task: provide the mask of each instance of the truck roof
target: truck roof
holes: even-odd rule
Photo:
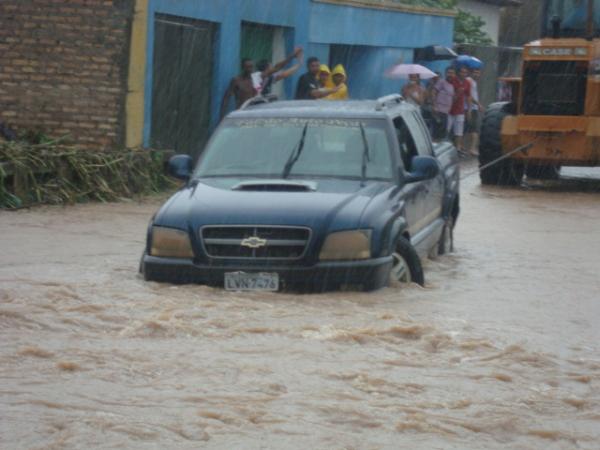
[[[377,100],[324,101],[312,100],[275,101],[251,104],[230,114],[230,118],[280,117],[300,117],[355,118],[385,118],[389,116],[391,111],[397,113],[403,110],[415,110],[414,106],[404,101],[400,95],[390,95]]]

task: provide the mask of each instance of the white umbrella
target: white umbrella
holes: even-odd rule
[[[423,66],[418,64],[398,64],[388,69],[385,73],[386,78],[407,78],[411,75],[419,75],[421,79],[428,79],[433,78],[437,76],[434,72]]]

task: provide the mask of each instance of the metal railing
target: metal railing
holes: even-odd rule
[[[243,110],[255,105],[269,103],[276,101],[278,98],[276,94],[269,94],[265,96],[259,95],[251,98],[242,104],[242,106],[238,109]]]
[[[405,99],[399,94],[393,94],[381,97],[376,100],[376,110],[379,111],[383,110],[386,107],[393,105],[398,105],[402,103]]]

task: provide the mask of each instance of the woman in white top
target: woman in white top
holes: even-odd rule
[[[421,85],[420,78],[419,74],[410,74],[409,77],[409,81],[402,89],[402,95],[405,99],[407,101],[415,105],[420,107],[424,104],[426,96],[426,89]]]

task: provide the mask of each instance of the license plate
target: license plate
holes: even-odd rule
[[[233,291],[279,291],[279,277],[277,273],[255,273],[235,272],[225,273],[224,283],[226,290]]]

